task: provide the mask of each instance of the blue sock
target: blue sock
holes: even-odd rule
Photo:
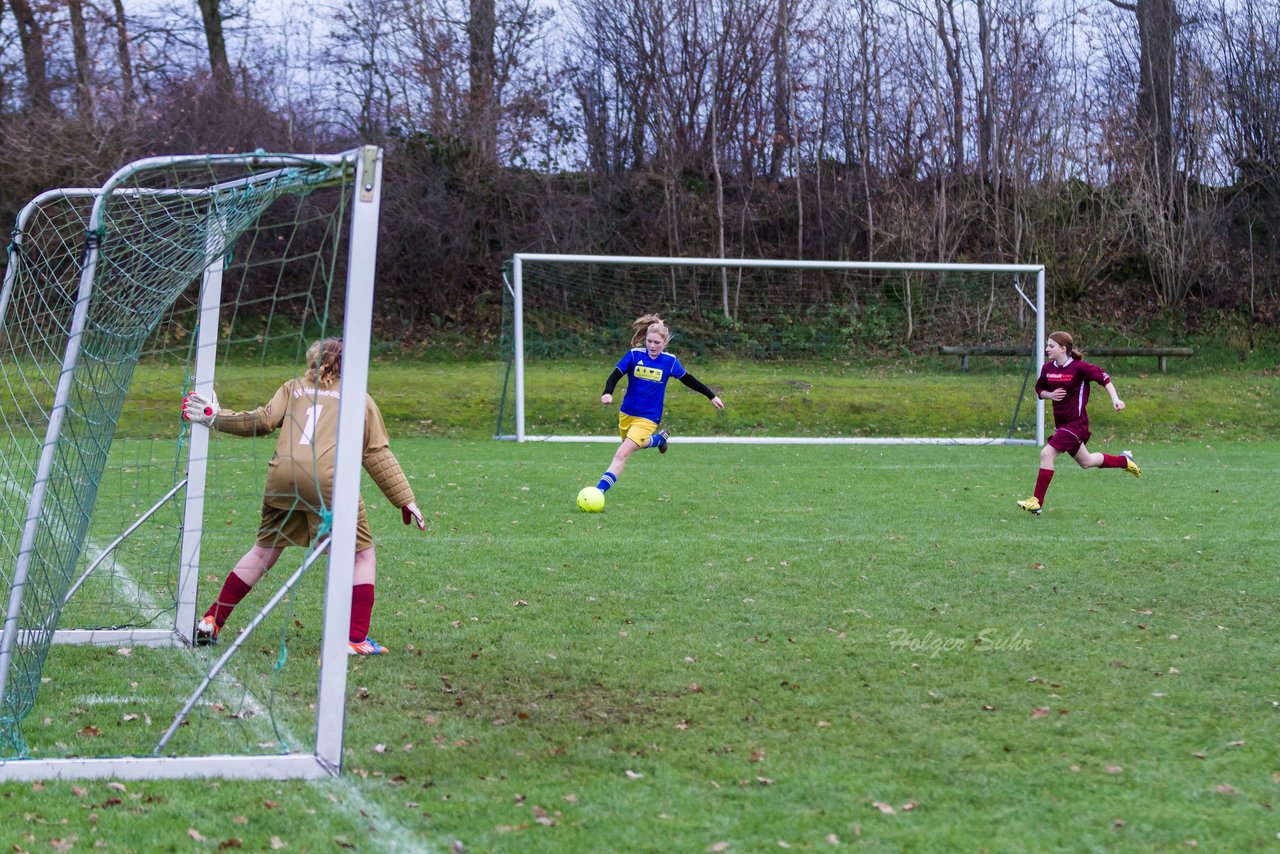
[[[666,444],[667,440],[661,433],[654,433],[651,437],[650,448],[661,448]]]
[[[616,481],[616,477],[610,472],[606,471],[597,484],[597,488],[606,493]]]

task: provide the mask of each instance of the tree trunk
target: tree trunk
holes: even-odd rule
[[[33,111],[52,111],[53,107],[47,73],[47,58],[43,28],[37,18],[29,0],[10,0],[18,28],[23,57],[23,63],[27,81],[26,96],[26,107]]]
[[[955,16],[954,0],[935,0],[937,33],[943,48],[947,75],[950,88],[951,102],[950,106],[952,167],[954,174],[961,174],[965,168],[964,105],[964,89],[963,70],[960,55],[960,32]]]
[[[67,0],[71,28],[75,74],[75,96],[77,115],[83,120],[91,120],[93,113],[93,85],[82,0]]]
[[[993,175],[992,152],[994,136],[994,102],[993,85],[991,15],[987,0],[976,0],[976,10],[978,21],[978,44],[981,66],[981,79],[977,89],[977,154],[979,174],[982,180],[995,184],[997,178]]]
[[[124,9],[123,0],[113,0],[114,18],[113,24],[116,34],[116,46],[121,79],[121,99],[124,110],[131,112],[135,105],[135,85],[129,40]]]
[[[1138,94],[1137,119],[1141,142],[1147,152],[1147,164],[1159,177],[1170,178],[1173,162],[1172,93],[1175,58],[1175,42],[1178,18],[1174,0],[1141,0],[1137,4],[1140,49],[1140,76]]]
[[[229,100],[234,93],[234,84],[227,55],[220,4],[222,0],[197,0],[201,12],[210,64],[215,90],[220,99]]]
[[[791,143],[791,83],[789,49],[789,0],[777,0],[777,12],[771,48],[774,56],[774,86],[773,115],[774,131],[770,156],[769,179],[778,180]]]
[[[496,15],[495,0],[470,0],[470,15],[467,27],[468,40],[469,104],[468,128],[473,155],[480,164],[492,164],[496,162],[497,136],[497,106],[495,102],[496,61],[495,56]]]
[[[1139,45],[1139,74],[1135,122],[1142,167],[1158,179],[1170,177],[1173,162],[1172,96],[1176,51],[1176,37],[1180,20],[1175,0],[1137,0],[1133,3],[1111,0],[1116,7],[1133,12],[1137,20]]]
[[[717,237],[717,257],[724,259],[726,250],[725,227],[724,192],[723,178],[719,162],[718,149],[719,145],[717,112],[713,108],[710,122],[712,166],[715,190]],[[727,275],[727,268],[720,267],[722,306],[724,315],[728,320],[732,317],[730,309]]]

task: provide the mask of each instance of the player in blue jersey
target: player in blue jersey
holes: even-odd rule
[[[667,450],[668,430],[658,428],[662,419],[667,381],[677,378],[686,386],[706,396],[717,409],[724,410],[724,402],[710,389],[692,376],[675,356],[664,351],[670,339],[670,331],[660,317],[651,314],[642,316],[633,322],[632,348],[619,361],[607,380],[600,400],[605,406],[612,403],[614,390],[619,380],[626,376],[628,380],[619,415],[619,432],[622,440],[610,465],[599,481],[598,488],[604,493],[615,483],[630,456],[637,450],[654,447],[664,454]]]

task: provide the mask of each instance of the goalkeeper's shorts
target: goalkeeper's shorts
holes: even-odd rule
[[[651,437],[658,429],[658,424],[648,419],[628,415],[620,412],[619,417],[619,433],[622,440],[630,439],[641,448],[647,448]]]
[[[314,509],[304,503],[299,503],[290,508],[278,508],[264,503],[256,543],[261,547],[274,549],[292,546],[307,548],[317,539],[323,520]],[[356,552],[373,547],[373,540],[362,499],[359,503],[356,531]]]

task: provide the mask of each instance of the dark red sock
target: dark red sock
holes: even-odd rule
[[[233,610],[253,587],[245,582],[233,571],[227,577],[216,600],[206,612],[205,616],[211,618],[216,625],[221,627]]]
[[[1054,475],[1054,470],[1041,468],[1039,471],[1034,491],[1034,495],[1037,500],[1043,504],[1050,482]]]
[[[371,615],[374,603],[374,584],[360,584],[353,587],[349,636],[350,643],[360,643],[367,638],[371,621]]]
[[[1127,461],[1125,457],[1118,455],[1112,455],[1103,453],[1102,456],[1103,457],[1102,468],[1126,468]]]

